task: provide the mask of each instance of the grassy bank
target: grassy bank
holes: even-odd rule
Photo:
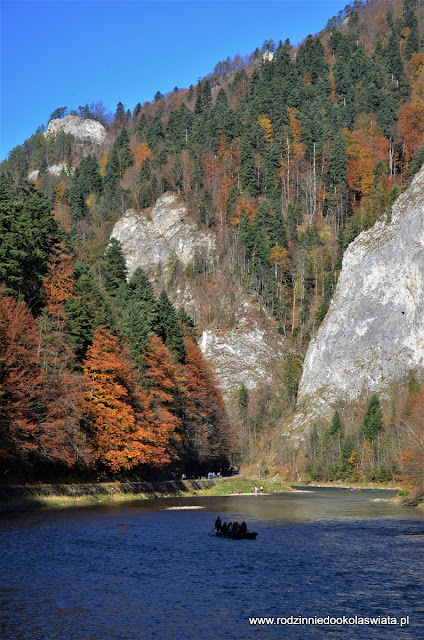
[[[6,495],[3,490],[0,502],[0,513],[5,513],[45,509],[56,509],[113,504],[119,504],[127,502],[140,501],[157,498],[201,496],[221,496],[239,494],[249,494],[255,486],[263,487],[264,493],[288,492],[292,491],[291,487],[303,486],[307,483],[284,480],[279,477],[265,479],[256,477],[232,476],[232,477],[213,480],[189,480],[174,482],[150,483],[104,483],[88,485],[23,485],[11,488],[10,495]],[[355,486],[365,489],[384,489],[399,490],[399,487],[385,485],[380,483],[364,484],[355,483]],[[338,483],[323,483],[307,485],[310,487],[326,487],[349,488],[349,485]],[[424,503],[419,507],[424,508]]]
[[[5,513],[45,509],[55,509],[126,503],[124,502],[140,501],[157,498],[226,495],[241,493],[250,493],[250,488],[256,486],[262,486],[265,493],[271,493],[291,490],[288,482],[277,478],[271,479],[250,478],[238,476],[213,480],[202,480],[198,481],[190,480],[175,482],[151,483],[132,483],[128,485],[117,483],[110,483],[87,485],[59,485],[21,486],[11,488],[10,496],[4,498],[0,500],[0,513]],[[131,490],[137,484],[137,490]]]
[[[251,493],[250,489],[256,486],[263,488],[264,493],[286,492],[291,490],[289,482],[278,479],[270,479],[252,478],[240,476],[234,476],[227,478],[217,479],[214,485],[203,489],[194,491],[191,495],[205,496],[224,495],[229,495],[236,494],[240,491],[242,493]]]
[[[127,493],[117,492],[109,494],[73,496],[55,495],[14,498],[10,500],[6,500],[0,501],[0,513],[16,512],[43,509],[58,509],[76,507],[92,506],[96,505],[120,503],[151,498],[149,495],[140,493]]]
[[[205,487],[213,485],[215,481],[209,480],[186,480],[152,483],[140,482],[118,483],[100,483],[81,485],[74,484],[50,485],[18,485],[7,487],[1,487],[0,513],[34,510],[39,509],[55,509],[121,503],[158,498],[175,497],[194,494]]]

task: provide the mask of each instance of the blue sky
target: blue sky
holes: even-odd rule
[[[131,111],[137,103],[152,100],[157,90],[165,93],[177,86],[184,89],[212,71],[217,62],[235,54],[248,55],[268,39],[284,40],[288,37],[294,45],[310,33],[315,34],[326,25],[328,19],[344,8],[346,1],[296,0],[199,0],[195,1],[127,0],[56,1],[1,0],[1,136],[0,159],[4,158],[11,149],[32,135],[40,124],[47,124],[49,116],[57,107],[66,106],[71,110],[87,103],[102,101],[113,113],[119,100]]]

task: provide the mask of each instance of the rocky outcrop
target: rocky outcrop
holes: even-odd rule
[[[140,265],[151,276],[165,275],[173,266],[174,260],[179,260],[185,268],[198,255],[209,258],[215,249],[215,238],[213,234],[202,231],[189,213],[185,204],[176,194],[168,192],[159,198],[149,213],[130,210],[116,223],[111,236],[119,240],[126,258],[129,275]]]
[[[92,140],[92,142],[99,143],[103,142],[106,136],[106,130],[100,122],[90,119],[85,119],[79,116],[67,115],[63,118],[50,120],[47,131],[43,132],[45,136],[57,133],[62,130],[66,133],[71,134],[76,138]]]
[[[213,364],[215,373],[221,388],[228,394],[234,394],[243,382],[249,390],[253,390],[262,385],[271,385],[277,375],[280,379],[284,351],[284,341],[278,333],[274,321],[267,316],[258,318],[257,310],[252,303],[244,302],[237,311],[237,321],[235,326],[229,330],[209,329],[203,332],[199,345],[202,351]]]
[[[310,344],[305,359],[299,390],[298,406],[299,410],[294,423],[298,425],[310,424],[311,419],[330,415],[333,407],[357,402],[360,398],[375,392],[382,392],[407,377],[412,370],[421,378],[424,373],[424,167],[406,191],[397,199],[390,216],[380,220],[369,230],[360,234],[345,252],[341,271],[335,294],[326,317],[315,338]]]
[[[61,175],[64,170],[65,170],[66,166],[65,164],[62,164],[58,165],[52,165],[47,168],[47,173],[57,176]],[[35,170],[28,174],[28,179],[30,180],[36,180],[39,174],[39,170]]]
[[[213,261],[217,255],[215,235],[202,230],[188,211],[184,202],[173,193],[165,193],[148,212],[129,211],[115,225],[112,235],[120,241],[127,263],[130,276],[139,265],[144,268],[159,289],[164,285],[177,306],[183,305],[203,331],[199,346],[210,361],[229,408],[234,402],[234,394],[243,382],[251,391],[281,381],[281,370],[284,351],[284,340],[278,332],[276,322],[264,312],[260,312],[259,305],[244,294],[239,293],[234,299],[229,300],[234,288],[223,283],[208,282],[209,293],[206,297],[202,285],[187,277],[181,277],[177,284],[169,277],[175,267],[175,261],[179,261],[184,268],[198,257],[204,261]],[[216,319],[206,320],[205,305],[209,308]]]

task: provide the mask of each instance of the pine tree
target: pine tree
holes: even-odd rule
[[[249,392],[247,386],[243,382],[238,389],[238,394],[237,399],[238,407],[242,410],[246,410],[248,406],[249,402]]]
[[[113,326],[113,322],[111,310],[94,278],[93,273],[85,262],[81,261],[75,265],[74,277],[75,281],[74,294],[66,300],[64,307],[67,321],[68,340],[70,345],[76,353],[78,358],[83,357],[88,346],[91,342],[94,332],[99,325],[104,325],[110,328]]]
[[[367,408],[361,427],[361,436],[365,441],[365,439],[372,443],[374,442],[378,434],[383,431],[382,412],[379,398],[377,394],[373,394],[370,399]]]
[[[329,188],[344,191],[347,189],[347,160],[346,143],[342,134],[340,134],[336,137],[332,146],[328,161],[327,179]]]
[[[122,333],[129,342],[132,354],[139,362],[143,350],[146,346],[148,340],[157,329],[158,321],[157,304],[153,289],[147,275],[140,266],[135,271],[128,283],[127,290],[127,298],[123,314],[121,328]]]
[[[115,141],[114,146],[114,150],[116,148],[119,167],[119,176],[121,180],[125,172],[133,163],[133,155],[130,146],[128,132],[126,128],[122,128],[121,132]]]
[[[43,290],[42,283],[47,271],[50,254],[57,241],[58,229],[52,214],[52,205],[42,193],[32,184],[26,182],[21,185],[16,194],[10,187],[6,178],[2,175],[0,179],[0,281],[5,283],[8,291],[17,296],[22,296],[30,307],[36,314],[40,309],[42,305]]]
[[[172,351],[177,362],[184,362],[185,354],[183,337],[179,325],[176,311],[165,291],[162,289],[157,305],[157,333],[162,340]]]
[[[105,281],[105,286],[110,295],[117,296],[119,292],[125,285],[128,272],[125,259],[120,242],[116,238],[112,237],[110,240],[105,253],[104,264],[106,272]]]

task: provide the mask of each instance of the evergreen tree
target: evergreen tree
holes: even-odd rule
[[[369,442],[373,443],[378,434],[383,430],[382,414],[380,402],[379,398],[377,394],[373,394],[370,399],[367,408],[361,427],[361,435],[363,439],[367,439]]]
[[[158,322],[157,327],[157,334],[162,340],[172,351],[177,362],[184,362],[185,356],[183,337],[178,322],[177,314],[172,303],[164,290],[162,290],[157,305]]]
[[[88,210],[86,202],[89,195],[94,194],[96,198],[100,196],[103,187],[102,178],[100,174],[100,169],[96,157],[91,154],[83,158],[73,174],[69,192],[69,197],[72,219],[74,225],[85,216]]]
[[[334,189],[347,190],[347,159],[346,142],[341,132],[334,140],[328,160],[327,181],[330,189]]]
[[[329,430],[329,435],[332,436],[338,436],[341,440],[343,437],[344,431],[343,427],[338,411],[335,411],[332,418],[331,424]]]
[[[249,392],[247,387],[244,382],[239,386],[237,398],[238,407],[242,410],[246,410],[248,406],[249,402]]]
[[[122,102],[118,102],[117,107],[115,113],[115,120],[119,123],[123,123],[125,120],[125,111],[124,106]]]
[[[246,128],[243,132],[240,144],[240,180],[242,189],[246,191],[250,196],[255,197],[257,193],[257,185],[255,171],[254,154],[253,156],[254,149],[250,131]]]
[[[297,397],[297,391],[301,374],[301,368],[295,355],[291,353],[286,357],[283,370],[283,384],[285,385],[287,396],[289,406],[293,408],[295,406]]]
[[[153,335],[157,328],[158,323],[158,319],[156,299],[150,282],[144,270],[140,267],[138,267],[128,282],[127,295],[122,321],[121,331],[124,336],[129,342],[134,357],[139,361],[142,351],[146,346],[148,339]]]
[[[114,145],[114,149],[116,149],[119,166],[119,176],[121,180],[125,172],[133,163],[133,156],[130,147],[128,132],[125,128],[122,128],[121,132],[115,141]]]
[[[120,242],[115,238],[111,238],[108,245],[105,253],[104,262],[105,269],[106,271],[105,284],[107,290],[112,296],[116,296],[126,282],[126,279],[128,272],[125,259]]]
[[[52,206],[45,196],[31,183],[26,182],[20,185],[16,194],[11,187],[4,175],[0,175],[0,260],[0,282],[6,283],[7,291],[16,296],[23,297],[33,312],[37,313],[41,309],[43,294],[42,283],[47,271],[50,254],[58,238],[58,231],[56,223],[52,215]]]
[[[92,272],[83,260],[75,265],[74,278],[75,278],[74,295],[67,299],[64,306],[67,320],[68,340],[78,358],[83,357],[88,346],[91,342],[94,332],[100,324],[112,329],[113,327],[113,322],[111,310],[95,280]]]

